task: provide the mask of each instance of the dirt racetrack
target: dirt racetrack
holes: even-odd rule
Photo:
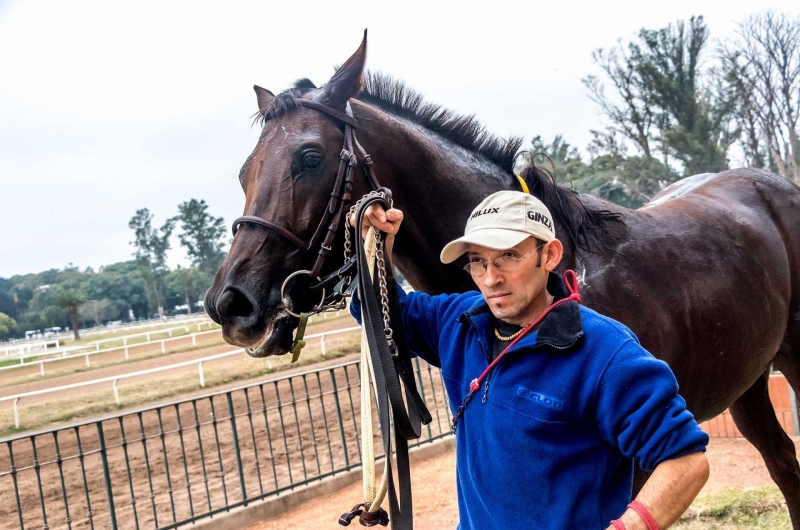
[[[358,393],[359,375],[355,364],[292,380],[284,379],[224,394],[105,420],[100,431],[97,422],[51,433],[0,444],[0,529],[20,528],[20,512],[26,528],[109,528],[109,488],[120,528],[152,528],[155,519],[161,527],[249,498],[347,467],[359,461],[358,429],[359,406]],[[424,373],[426,401],[439,403],[430,433],[434,436],[449,429],[439,372]],[[103,474],[103,455],[108,459],[110,471],[108,479]],[[336,365],[343,358],[313,366]],[[379,447],[379,430],[375,424],[376,443]],[[289,370],[275,375],[282,376],[298,370]]]
[[[414,527],[418,530],[435,530],[454,529],[458,521],[458,511],[455,484],[455,454],[451,451],[413,465],[412,472],[414,511]],[[711,467],[711,476],[702,493],[711,493],[727,489],[761,486],[772,483],[760,456],[750,443],[742,439],[718,439],[711,440],[707,453]],[[341,527],[337,522],[338,516],[361,500],[361,485],[360,481],[334,493],[305,503],[277,517],[250,526],[247,530],[281,530],[290,527],[294,530],[334,530]],[[795,438],[795,446],[800,452],[800,438]],[[355,521],[350,527],[363,528]]]

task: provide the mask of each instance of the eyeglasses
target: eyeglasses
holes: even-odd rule
[[[520,257],[516,257],[507,253],[494,260],[492,264],[502,273],[513,271],[519,267],[519,262],[529,256],[533,251],[533,249]],[[481,277],[487,273],[489,262],[482,260],[468,262],[464,267],[465,271],[475,277]],[[545,243],[535,247],[534,251],[540,249]]]

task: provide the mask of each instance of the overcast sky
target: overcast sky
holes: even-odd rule
[[[692,15],[704,15],[714,38],[732,32],[736,22],[766,6],[798,13],[798,0],[741,1],[673,0],[668,2],[618,1],[423,2],[407,0],[391,2],[273,1],[238,2],[118,1],[0,1],[0,277],[74,265],[84,268],[130,259],[132,233],[126,224],[138,208],[149,207],[159,224],[176,213],[178,204],[191,198],[206,199],[213,214],[224,217],[227,225],[241,213],[244,198],[235,176],[259,136],[249,117],[255,110],[254,83],[278,93],[300,76],[322,84],[358,46],[364,28],[369,28],[368,66],[401,78],[433,101],[465,113],[475,113],[493,133],[551,137],[562,132],[568,141],[583,148],[591,138],[588,130],[602,126],[597,110],[587,96],[580,78],[594,72],[590,52],[635,34],[640,27],[656,28]],[[186,262],[175,241],[171,264]]]

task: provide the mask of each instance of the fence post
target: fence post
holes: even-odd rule
[[[205,386],[204,374],[203,367],[203,363],[202,361],[198,363],[198,368],[200,384],[201,388],[204,388]]]
[[[168,335],[171,339],[172,335],[172,331],[174,330],[170,329],[168,331]]]
[[[41,361],[40,364],[40,369],[41,377],[44,377],[45,374],[44,369],[44,361]]]
[[[165,353],[165,340],[162,340],[161,343],[161,352],[162,354]]]
[[[129,360],[129,350],[127,345],[126,345],[124,350],[125,354],[125,360]]]
[[[321,351],[323,356],[326,356],[325,333],[321,337]]]
[[[110,514],[111,526],[112,530],[117,530],[117,525],[114,501],[109,468],[102,423],[97,421],[98,439],[99,443],[104,475],[105,484],[109,508]]]
[[[150,342],[150,332],[147,332],[146,335],[146,341],[149,342]]]
[[[242,461],[235,418],[235,414],[231,392],[227,392],[226,394],[233,438],[233,444],[235,448],[242,499],[244,501],[244,505],[247,505],[247,497],[243,471]]]
[[[87,367],[90,367],[90,362],[89,355],[88,352],[85,356],[85,363]]]
[[[121,404],[119,396],[118,386],[117,385],[118,379],[114,379],[113,384],[113,391],[116,404],[119,405]]]
[[[800,436],[800,413],[799,415],[798,410],[797,395],[791,385],[789,389],[792,409],[792,416],[794,428],[794,436]]]
[[[124,337],[123,338],[123,346],[127,346],[127,336],[126,336]],[[127,352],[127,349],[126,350]]]
[[[99,342],[95,344],[96,348],[96,351],[99,351],[100,349],[100,344]]]
[[[192,334],[192,345],[195,346],[196,344],[196,335],[194,334]]]
[[[15,428],[19,429],[20,425],[19,415],[18,404],[20,398],[16,398],[14,401],[13,407],[14,415]]]

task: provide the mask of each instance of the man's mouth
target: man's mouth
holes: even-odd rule
[[[501,302],[507,300],[511,295],[511,293],[496,293],[498,294],[489,295],[487,298],[493,302]]]

